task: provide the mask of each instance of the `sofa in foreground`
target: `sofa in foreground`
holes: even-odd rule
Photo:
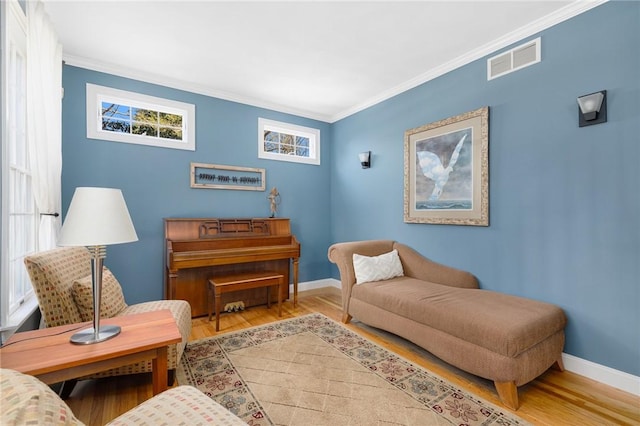
[[[111,426],[138,425],[136,426],[153,425],[192,426],[210,424],[221,426],[229,426],[246,425],[239,418],[192,386],[177,386],[157,395],[130,410],[108,423]],[[0,369],[0,404],[2,411],[0,424],[8,426],[31,425],[82,425],[65,402],[45,384],[36,378],[10,369]]]
[[[396,334],[422,347],[443,360],[465,371],[493,381],[503,404],[515,410],[519,407],[517,387],[530,382],[552,366],[563,370],[562,355],[566,317],[560,308],[551,304],[487,290],[480,290],[476,277],[469,273],[431,261],[409,247],[391,240],[375,240],[332,244],[328,251],[329,260],[336,264],[340,272],[342,291],[343,322],[348,323],[353,317],[367,324]]]

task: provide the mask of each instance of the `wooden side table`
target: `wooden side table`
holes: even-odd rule
[[[167,389],[167,346],[180,342],[182,338],[174,318],[169,310],[158,311],[101,319],[101,324],[121,326],[121,333],[112,339],[100,343],[85,345],[72,344],[69,339],[72,334],[80,329],[93,326],[91,322],[87,322],[18,333],[14,334],[0,350],[0,367],[12,369],[35,376],[47,384],[55,383],[146,360],[152,359],[152,374],[154,395]]]

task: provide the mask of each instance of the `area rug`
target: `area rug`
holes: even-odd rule
[[[214,400],[224,406],[251,426],[274,425],[329,425],[333,426],[350,425],[529,425],[525,421],[502,409],[456,387],[445,380],[349,330],[340,324],[320,314],[311,314],[305,316],[208,338],[188,343],[177,371],[178,384],[195,386]]]

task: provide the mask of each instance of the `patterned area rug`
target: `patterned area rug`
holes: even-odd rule
[[[352,425],[523,425],[530,424],[500,408],[457,388],[443,379],[360,336],[321,314],[313,314],[191,342],[187,346],[177,373],[177,382],[194,386],[253,426],[272,425],[329,425],[333,426]]]

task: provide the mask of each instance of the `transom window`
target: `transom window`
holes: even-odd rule
[[[258,138],[259,154],[259,158],[295,162],[318,165],[320,164],[320,130],[276,121],[259,118],[258,123],[259,133]]]
[[[96,85],[87,84],[87,138],[139,144],[178,149],[195,150],[195,105],[189,104]]]

